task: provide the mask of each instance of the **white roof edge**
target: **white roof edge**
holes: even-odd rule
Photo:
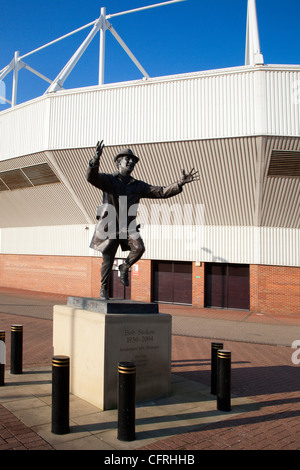
[[[148,83],[168,81],[196,78],[204,76],[214,76],[233,73],[254,72],[259,70],[264,71],[279,71],[283,70],[296,71],[300,71],[300,65],[278,65],[269,64],[265,65],[249,66],[248,65],[225,68],[182,73],[170,75],[151,77],[149,79],[143,78],[135,80],[108,83],[100,85],[61,90],[54,93],[51,95],[58,95],[76,92],[76,93],[81,92],[103,89],[116,88],[128,86],[142,85]]]
[[[300,65],[296,64],[289,65],[275,64],[267,64],[252,66],[247,65],[225,68],[207,70],[155,77],[151,77],[148,79],[143,78],[135,80],[109,83],[101,85],[96,85],[62,90],[46,94],[40,96],[19,104],[12,108],[10,108],[0,111],[0,115],[3,113],[10,112],[19,108],[47,98],[64,95],[75,93],[81,93],[93,91],[97,91],[101,89],[121,88],[124,87],[142,85],[154,83],[190,79],[202,77],[215,76],[227,74],[262,71],[283,71],[287,70],[292,71],[300,71]]]

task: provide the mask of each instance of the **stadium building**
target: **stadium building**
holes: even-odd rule
[[[153,78],[146,75],[140,80],[110,84],[100,82],[97,86],[66,90],[62,88],[63,82],[83,51],[79,50],[42,96],[20,104],[15,102],[17,77],[20,68],[29,66],[16,54],[12,63],[0,72],[1,81],[10,70],[14,75],[12,106],[0,113],[0,286],[43,292],[92,297],[99,297],[101,255],[89,248],[96,222],[97,207],[101,204],[102,193],[87,182],[85,172],[98,140],[104,138],[105,148],[100,167],[105,173],[114,171],[113,156],[126,146],[141,158],[134,171],[134,177],[155,185],[166,185],[179,179],[182,170],[199,169],[200,180],[184,187],[181,194],[168,200],[142,200],[140,209],[141,233],[146,249],[142,259],[130,270],[130,287],[124,288],[118,278],[118,265],[126,256],[126,252],[118,251],[110,287],[111,297],[145,301],[177,303],[201,307],[233,308],[268,313],[299,314],[299,188],[300,166],[300,65],[265,65],[259,44],[255,0],[249,0],[245,66]],[[121,41],[111,26],[104,10],[84,45],[98,32],[103,36],[107,28]]]

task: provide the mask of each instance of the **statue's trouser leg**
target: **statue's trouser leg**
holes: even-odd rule
[[[128,240],[128,244],[130,247],[130,252],[125,262],[126,265],[131,266],[135,263],[141,258],[145,251],[145,248],[144,243],[141,237],[139,237],[135,239],[129,237]]]
[[[102,255],[103,259],[100,273],[101,275],[101,286],[103,286],[107,288],[112,268],[116,252],[118,248],[119,242],[119,240],[111,240],[111,244],[110,242],[106,248],[102,251]]]

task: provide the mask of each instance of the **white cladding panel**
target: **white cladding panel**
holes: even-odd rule
[[[38,152],[46,148],[48,144],[49,112],[50,101],[46,98],[40,98],[30,102],[28,102],[13,109],[3,111],[0,115],[0,161],[15,157]]]
[[[45,150],[89,147],[94,146],[98,138],[104,138],[106,145],[120,145],[144,143],[245,136],[250,135],[300,135],[300,66],[265,66],[263,67],[240,67],[158,78],[58,92],[36,99],[0,113],[0,160],[11,158]]]
[[[260,249],[261,251],[260,264],[268,265],[273,264],[288,266],[300,266],[300,233],[299,229],[290,229],[263,227],[260,232]]]
[[[279,70],[277,71],[266,71],[265,76],[265,84],[267,108],[267,133],[270,135],[287,135],[300,136],[300,70]]]
[[[212,262],[300,266],[299,238],[299,230],[293,229],[274,228],[209,226],[190,226],[146,226],[140,231],[146,247],[144,259],[195,261]],[[89,245],[94,229],[94,225],[73,225],[71,226],[28,227],[20,228],[6,228],[1,230],[1,253],[10,254],[53,255],[78,256],[99,256],[99,253],[90,249]],[[128,253],[118,250],[116,257],[126,257]]]
[[[49,149],[88,147],[95,144],[95,139],[102,137],[107,145],[198,139],[255,134],[255,99],[254,95],[255,79],[255,72],[244,72],[209,76],[180,77],[170,80],[158,80],[141,81],[134,85],[126,84],[113,87],[104,87],[85,92],[80,90],[53,96],[51,102]]]
[[[299,178],[266,177],[273,148],[284,151],[300,151],[300,139],[295,137],[246,137],[244,138],[199,140],[133,145],[132,149],[141,159],[134,172],[134,177],[155,185],[167,185],[178,180],[182,169],[196,168],[201,176],[200,180],[193,184],[185,186],[181,194],[174,198],[161,200],[142,199],[138,210],[144,214],[141,222],[147,225],[179,225],[184,224],[214,226],[257,226],[291,228],[299,228]],[[102,202],[102,192],[87,182],[85,175],[88,162],[94,153],[94,148],[85,148],[41,152],[0,162],[0,171],[11,170],[45,162],[49,164],[61,182],[9,191],[0,191],[0,228],[59,225],[74,225],[94,223],[97,206]],[[119,152],[120,146],[106,146],[101,161],[101,171],[110,173],[114,171],[113,156]],[[200,210],[201,216],[200,222],[198,215]],[[164,216],[169,213],[169,220]]]
[[[72,256],[92,256],[94,251],[89,249],[90,237],[89,225],[60,225],[58,226],[52,226],[12,228],[2,229],[2,248],[1,252],[7,254],[49,255]]]

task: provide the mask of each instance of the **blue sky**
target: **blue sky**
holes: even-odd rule
[[[247,0],[187,0],[183,2],[112,18],[109,21],[138,59],[151,77],[244,65],[247,5]],[[163,0],[53,0],[0,0],[1,25],[0,44],[0,69],[4,68],[12,59],[16,50],[22,55],[96,19],[100,14],[101,7],[106,7],[107,15],[162,2]],[[300,0],[256,0],[257,8],[261,48],[266,64],[300,64],[300,47],[299,34]],[[29,65],[53,80],[87,35],[91,27],[24,59]],[[142,75],[111,34],[107,31],[106,39],[105,83],[139,79]],[[65,89],[98,84],[99,36],[98,34],[64,84]],[[18,94],[17,103],[37,97],[46,91],[49,84],[22,68],[19,74]],[[5,78],[6,98],[11,99],[12,72]],[[0,104],[0,111],[7,108],[8,105]]]

